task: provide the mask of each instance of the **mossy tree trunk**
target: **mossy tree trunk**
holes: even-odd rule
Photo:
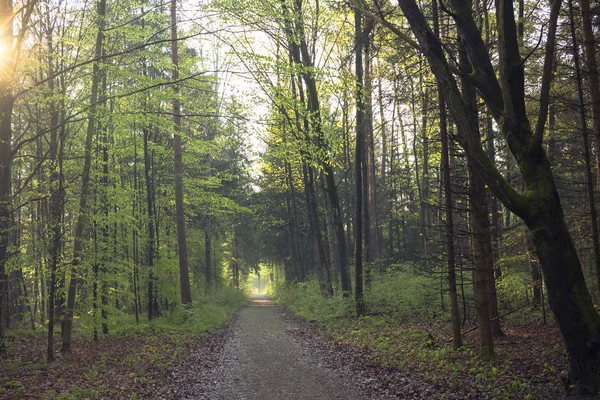
[[[569,360],[569,389],[576,394],[597,394],[600,390],[600,319],[585,283],[581,264],[573,241],[565,221],[564,214],[550,165],[543,147],[543,136],[547,118],[557,22],[561,0],[552,0],[539,101],[539,111],[535,129],[531,126],[525,108],[524,66],[519,51],[513,5],[511,0],[497,0],[497,8],[500,79],[498,80],[487,49],[473,19],[469,0],[451,0],[450,5],[454,20],[463,39],[474,72],[469,76],[498,122],[503,136],[518,165],[524,184],[524,193],[518,193],[500,174],[479,143],[475,141],[465,102],[459,90],[440,41],[436,38],[414,0],[399,0],[400,5],[436,78],[448,101],[449,108],[458,128],[457,138],[477,172],[503,204],[522,219],[531,231],[535,250],[539,258],[548,292],[548,300],[562,334]]]

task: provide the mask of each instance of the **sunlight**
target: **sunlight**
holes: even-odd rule
[[[4,77],[5,74],[8,67],[8,58],[9,54],[8,53],[6,44],[1,41],[0,42],[0,77]]]

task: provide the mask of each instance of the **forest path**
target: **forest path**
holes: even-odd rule
[[[316,326],[274,305],[270,298],[263,295],[254,295],[249,305],[239,310],[221,329],[189,347],[181,364],[171,367],[169,380],[156,388],[154,399],[236,400],[313,400],[337,399],[352,400],[376,399],[380,400],[395,399],[432,399],[435,388],[416,379],[409,371],[400,371],[380,365],[368,350],[332,340],[321,334]],[[444,397],[450,400],[462,398],[445,392]]]
[[[294,333],[298,328],[292,322],[281,317],[270,299],[263,295],[253,295],[248,307],[243,308],[239,313],[238,318],[232,327],[232,334],[224,347],[218,393],[213,393],[210,398],[259,400],[280,399],[358,399],[365,398],[347,377],[341,376],[328,368],[306,348],[294,338]]]

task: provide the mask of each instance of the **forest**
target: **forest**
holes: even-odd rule
[[[356,375],[370,382],[340,398],[557,398],[600,395],[600,241],[598,217],[600,186],[600,3],[583,0],[179,0],[0,0],[0,398],[235,398],[222,392],[200,397],[192,379],[219,380],[210,373],[228,357],[249,357],[230,337],[243,337],[263,358],[268,351],[261,337],[283,328],[294,344],[282,342],[287,351],[302,343],[322,350],[337,364],[356,353]],[[271,321],[261,312],[272,312],[283,325],[262,324],[265,331],[243,331],[251,321]],[[284,398],[268,391],[262,398]]]

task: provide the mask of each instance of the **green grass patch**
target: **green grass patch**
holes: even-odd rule
[[[249,296],[241,291],[230,288],[222,288],[215,294],[193,302],[191,306],[184,306],[178,303],[152,321],[148,321],[145,313],[139,314],[139,323],[136,323],[135,315],[117,311],[110,314],[108,322],[109,336],[125,336],[145,333],[154,331],[173,332],[182,332],[196,334],[202,334],[213,331],[221,326],[227,318],[248,302]],[[75,321],[76,335],[92,336],[94,324],[94,320],[91,314],[85,314]],[[96,324],[99,325],[100,321],[96,318]],[[98,325],[97,330],[101,330]]]

